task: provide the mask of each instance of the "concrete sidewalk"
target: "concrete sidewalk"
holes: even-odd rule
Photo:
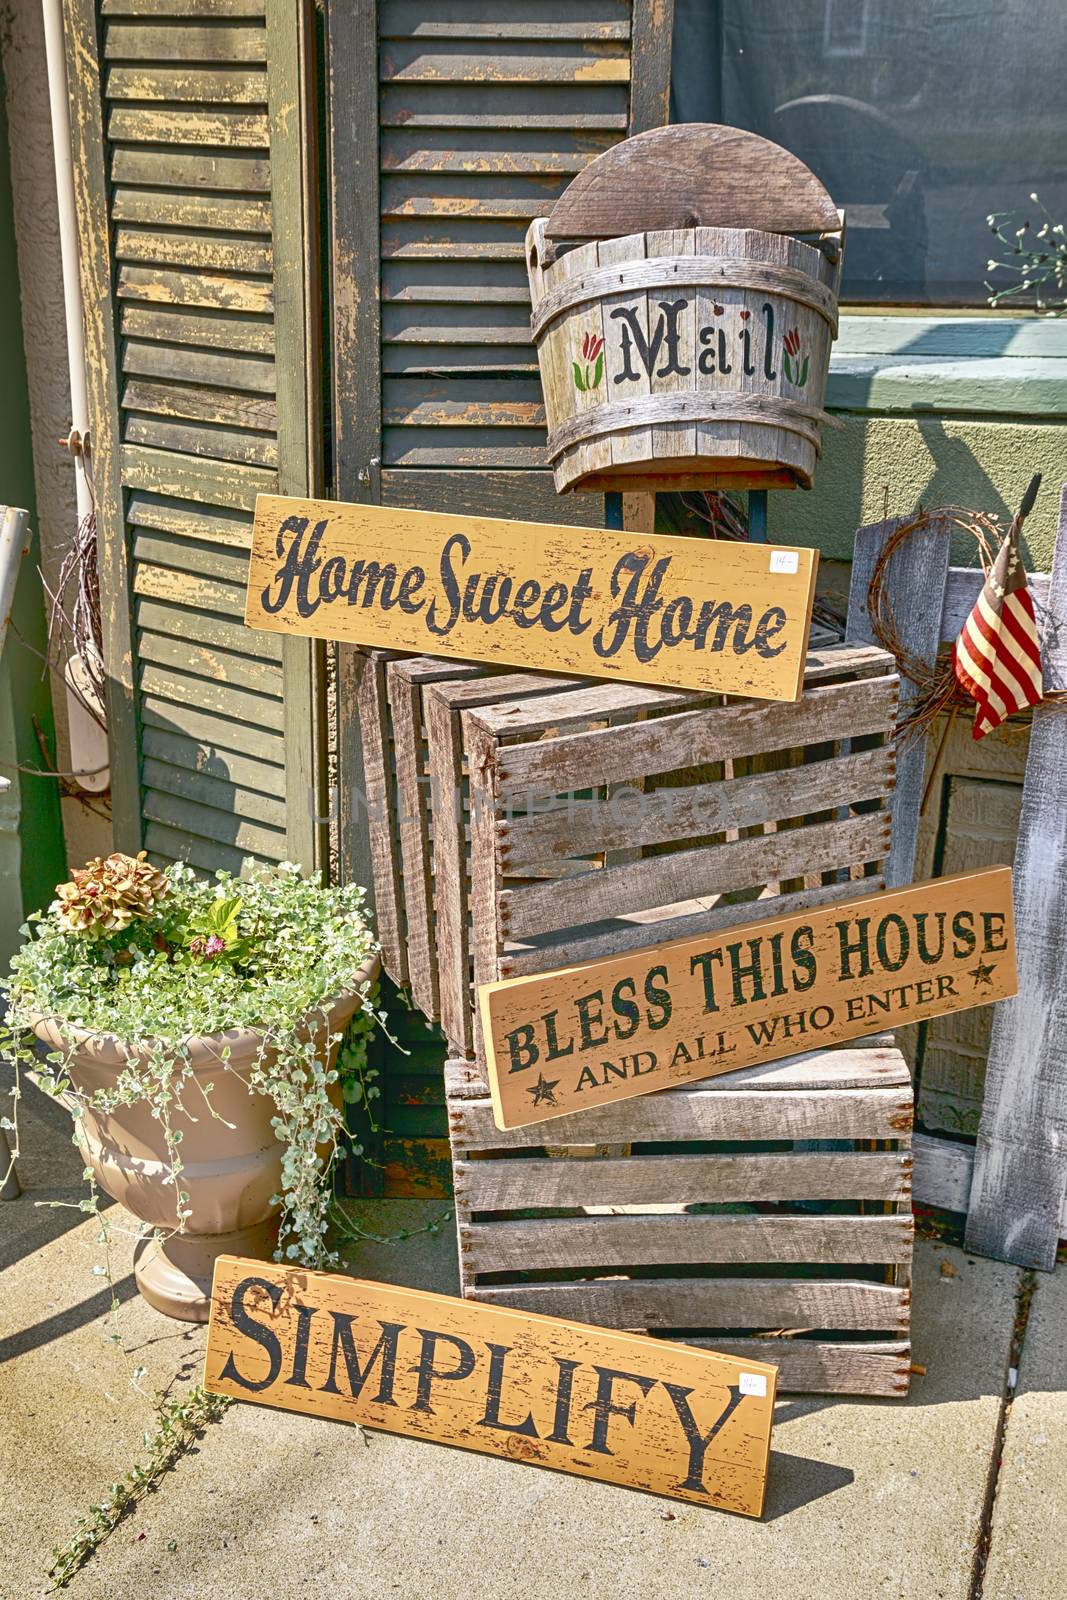
[[[1067,1360],[1059,1333],[1067,1313],[1067,1269],[1037,1282],[1016,1388],[1010,1388],[1013,1329],[1031,1294],[1025,1274],[925,1241],[916,1256],[914,1360],[925,1368],[906,1403],[786,1397],[777,1408],[767,1514],[757,1523],[622,1489],[399,1438],[248,1405],[235,1405],[135,1512],[127,1517],[68,1588],[76,1600],[276,1599],[315,1594],[358,1600],[384,1595],[441,1600],[620,1600],[631,1595],[734,1600],[898,1600],[1061,1600],[1066,1590],[1056,1530],[1067,1513]],[[204,1334],[155,1314],[133,1291],[130,1240],[114,1207],[114,1271],[129,1362],[111,1342],[110,1289],[91,1269],[101,1258],[94,1222],[73,1209],[42,1209],[35,1201],[81,1199],[80,1168],[61,1109],[28,1093],[22,1199],[0,1206],[0,1501],[5,1553],[0,1562],[0,1600],[26,1600],[43,1593],[52,1547],[66,1542],[77,1519],[140,1457],[156,1392],[176,1393],[198,1379]],[[362,1275],[455,1292],[454,1236],[450,1226],[397,1244],[362,1243],[349,1264]],[[367,1230],[385,1234],[421,1224],[446,1209],[444,1201],[362,1202],[357,1213]],[[133,1364],[147,1367],[141,1394],[129,1384]]]

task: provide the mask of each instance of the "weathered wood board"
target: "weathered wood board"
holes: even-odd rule
[[[733,928],[721,935],[691,937],[546,974],[483,985],[478,994],[495,1121],[504,1130],[787,1056],[802,1048],[822,1048],[904,1022],[914,1022],[1014,995],[1016,976],[1010,869],[1000,868],[928,882]]]
[[[486,1307],[462,1299],[223,1255],[216,1261],[204,1383],[213,1392],[449,1444],[757,1517],[763,1509],[776,1383],[776,1367],[520,1311]]]
[[[693,540],[262,495],[258,497],[245,613],[249,627],[465,659],[790,701],[800,696],[818,553],[802,549]]]

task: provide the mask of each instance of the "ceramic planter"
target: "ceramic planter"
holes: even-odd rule
[[[172,1125],[182,1131],[180,1185],[189,1196],[191,1214],[182,1233],[176,1232],[176,1186],[165,1182],[169,1164],[162,1126],[142,1102],[103,1114],[88,1106],[79,1125],[79,1143],[101,1189],[141,1220],[165,1232],[163,1240],[141,1240],[135,1251],[135,1275],[139,1291],[156,1309],[183,1320],[207,1321],[214,1260],[222,1253],[268,1259],[276,1244],[280,1209],[271,1201],[280,1188],[283,1148],[272,1129],[273,1100],[247,1088],[247,1075],[259,1052],[262,1036],[257,1030],[244,1028],[189,1040],[189,1056],[195,1078],[201,1086],[214,1085],[209,1095],[215,1118],[193,1084],[187,1082]],[[87,1096],[113,1084],[130,1056],[129,1046],[112,1035],[80,1034],[67,1071],[76,1088]],[[343,1030],[360,1003],[360,996],[378,975],[379,961],[376,955],[359,966],[351,989],[332,1003],[321,1037]],[[34,1026],[38,1037],[51,1049],[67,1048],[54,1020],[40,1018]]]

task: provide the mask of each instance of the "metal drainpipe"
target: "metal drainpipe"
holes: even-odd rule
[[[74,464],[78,525],[94,508],[86,461],[90,446],[82,299],[79,267],[68,89],[61,0],[42,0],[61,256],[72,425],[66,444]],[[87,772],[80,786],[93,793],[108,788],[109,773],[100,769],[108,756],[106,736],[86,711],[82,698],[91,692],[87,675],[77,658],[70,658],[65,667],[68,726],[73,767]]]
[[[85,372],[85,353],[77,243],[77,234],[66,65],[61,6],[61,0],[42,0],[60,239],[66,336],[70,385],[72,433],[80,444],[88,432],[88,411]],[[92,511],[92,499],[81,450],[73,454],[79,522]]]

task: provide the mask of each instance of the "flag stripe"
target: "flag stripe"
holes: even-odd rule
[[[976,703],[974,738],[982,738],[1015,711],[1040,703],[1043,691],[1041,654],[1033,605],[1018,552],[1018,523],[1011,529],[955,644],[954,665],[957,680]]]

